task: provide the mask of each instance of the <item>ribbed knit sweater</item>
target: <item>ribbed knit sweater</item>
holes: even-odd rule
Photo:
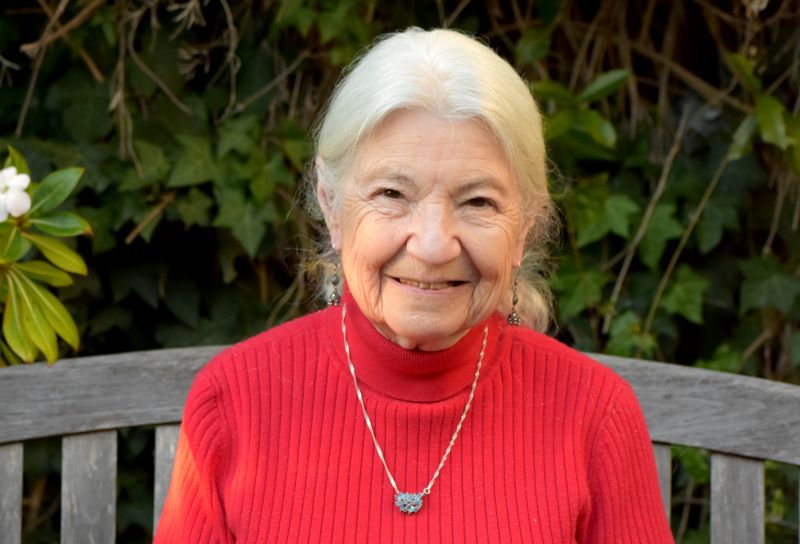
[[[660,544],[673,542],[659,494],[653,453],[642,412],[629,385],[612,371],[556,341],[524,327],[510,327],[498,313],[488,319],[488,342],[474,400],[451,454],[419,513],[403,514],[394,504],[394,494],[365,425],[343,349],[340,307],[333,307],[277,327],[225,350],[199,372],[188,395],[169,494],[157,530],[155,544],[192,543],[525,543]],[[451,348],[436,352],[408,351],[386,340],[346,297],[348,337],[361,390],[386,460],[401,491],[419,492],[427,485],[449,442],[466,401],[477,364],[484,324],[477,326]]]

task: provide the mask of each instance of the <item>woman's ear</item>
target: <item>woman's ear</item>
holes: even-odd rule
[[[331,240],[331,244],[334,250],[338,252],[341,246],[341,231],[337,211],[333,205],[334,201],[333,195],[326,190],[329,175],[326,164],[322,158],[318,156],[315,160],[316,186],[316,193],[319,205],[323,215]]]
[[[518,239],[514,248],[514,252],[512,264],[516,267],[520,267],[522,259],[524,255],[527,238],[533,225],[533,218],[527,219],[520,230]]]

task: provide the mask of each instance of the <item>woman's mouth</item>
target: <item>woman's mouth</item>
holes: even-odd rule
[[[463,281],[456,280],[454,281],[423,282],[412,279],[404,278],[392,278],[400,283],[418,288],[430,290],[439,290],[457,286],[466,283]]]

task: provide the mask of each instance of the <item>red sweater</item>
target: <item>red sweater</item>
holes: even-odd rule
[[[344,355],[340,307],[334,307],[274,328],[224,351],[199,373],[188,396],[169,494],[159,523],[155,543],[425,543],[557,543],[660,544],[673,542],[659,493],[653,455],[642,411],[629,385],[610,370],[550,338],[523,327],[508,326],[498,314],[490,317],[487,349],[473,404],[450,456],[420,512],[408,516],[394,506],[394,494],[365,425]],[[483,327],[476,327],[453,347],[437,352],[408,351],[382,338],[348,297],[348,338],[360,386],[381,447],[400,491],[419,492],[428,483],[446,448],[464,406],[477,363]]]

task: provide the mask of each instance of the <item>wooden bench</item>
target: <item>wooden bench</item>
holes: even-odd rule
[[[167,491],[184,399],[196,371],[222,348],[205,347],[130,353],[65,360],[53,367],[34,365],[0,369],[0,540],[4,544],[20,543],[23,440],[49,436],[62,436],[61,543],[112,543],[115,539],[117,451],[117,428],[156,425],[154,512],[155,524]],[[763,460],[769,459],[800,466],[800,387],[746,377],[666,364],[603,356],[593,356],[625,377],[634,387],[645,412],[653,440],[665,506],[670,504],[671,462],[669,444],[682,444],[711,450],[711,534],[713,544],[763,544],[765,499]]]

